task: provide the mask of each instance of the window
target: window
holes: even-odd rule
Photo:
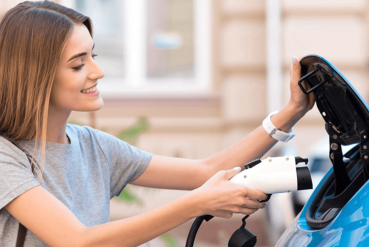
[[[75,9],[93,19],[94,29],[95,50],[98,55],[97,61],[106,73],[105,77],[99,86],[101,93],[105,96],[118,97],[122,95],[168,95],[188,93],[207,94],[210,89],[211,42],[210,7],[211,0],[62,0],[61,4]]]

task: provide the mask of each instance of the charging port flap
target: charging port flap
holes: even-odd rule
[[[321,185],[308,207],[306,214],[307,224],[313,228],[322,228],[329,224],[346,204],[356,193],[369,178],[369,134],[369,107],[359,94],[346,78],[342,75],[338,69],[325,59],[316,55],[308,55],[301,59],[301,72],[302,76],[299,82],[300,89],[306,94],[315,93],[316,104],[325,122],[325,128],[329,136],[330,144],[330,153],[328,154],[333,166],[333,170],[325,181]],[[344,156],[350,156],[349,160],[344,162],[341,149],[341,145],[356,144],[358,144]]]

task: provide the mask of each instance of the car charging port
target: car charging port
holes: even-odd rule
[[[362,163],[359,151],[357,151],[350,157],[348,162],[345,167],[349,172],[349,176],[350,182],[341,193],[337,194],[337,184],[339,184],[335,177],[335,173],[332,171],[324,181],[317,192],[306,212],[306,220],[308,225],[313,228],[318,229],[324,228],[326,226],[332,221],[346,204],[364,184],[366,181],[362,167]],[[352,148],[357,150],[357,147]]]

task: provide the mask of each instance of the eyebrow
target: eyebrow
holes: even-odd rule
[[[71,57],[67,62],[68,62],[76,58],[87,55],[87,52],[81,52],[83,53],[79,53]],[[95,44],[94,42],[92,49],[93,50],[95,46]]]

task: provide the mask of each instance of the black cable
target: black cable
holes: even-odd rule
[[[214,217],[210,215],[204,215],[196,218],[193,223],[190,230],[187,238],[185,247],[193,247],[196,235],[203,221],[204,220],[208,221],[212,219]],[[254,246],[256,243],[256,236],[251,233],[247,229],[243,230],[245,228],[246,224],[246,220],[249,216],[250,215],[246,215],[242,220],[243,224],[240,228],[244,232],[240,235],[245,235],[246,233],[249,238],[252,238],[251,243],[252,241],[251,245],[244,245],[247,246]],[[261,202],[265,202],[269,200],[271,196],[271,194],[267,194],[268,196],[266,200],[260,201]]]
[[[253,247],[256,245],[257,239],[255,235],[247,229],[246,228],[246,220],[249,216],[250,215],[246,215],[242,220],[242,224],[241,227],[236,230],[232,235],[228,243],[228,247]]]
[[[192,225],[188,235],[185,247],[193,247],[195,239],[197,233],[199,228],[204,220],[208,221],[212,219],[214,217],[210,215],[202,215],[204,216],[200,216],[195,219]]]
[[[250,215],[246,215],[246,216],[242,218],[242,226],[240,227],[245,228],[246,226],[246,220],[249,216]]]

